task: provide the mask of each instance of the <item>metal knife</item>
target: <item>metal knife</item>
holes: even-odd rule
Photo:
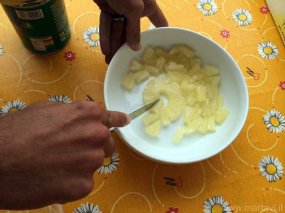
[[[134,111],[128,115],[131,120],[132,120],[138,117],[144,113],[145,112],[152,108],[159,100],[158,98],[157,100],[140,108]]]
[[[158,98],[157,100],[142,107],[134,111],[128,115],[131,120],[133,120],[141,115],[145,112],[152,108],[159,100]],[[90,101],[94,101],[93,97],[92,99],[88,94],[87,97]],[[118,128],[114,127],[111,127],[113,128],[110,128],[111,133],[112,132],[116,129]]]

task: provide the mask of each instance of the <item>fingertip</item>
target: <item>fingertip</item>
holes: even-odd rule
[[[131,118],[126,114],[125,113],[126,121],[125,125],[127,125],[131,123]]]
[[[132,19],[128,19],[128,22],[126,28],[126,40],[128,45],[133,51],[137,51],[140,50],[141,46],[140,45],[140,16],[139,16]]]
[[[141,49],[141,44],[140,43],[137,43],[133,44],[129,44],[130,48],[134,51],[137,51]]]
[[[105,61],[108,65],[110,63],[111,59],[110,55],[106,55],[105,57]]]
[[[110,48],[107,46],[101,46],[101,50],[103,54],[104,56],[105,54],[105,56],[110,54]],[[102,41],[101,43],[103,43]]]
[[[127,125],[131,122],[131,118],[126,114],[121,112],[115,112],[113,119],[114,118],[113,122],[114,120],[113,124],[114,122],[114,126],[119,127],[123,127]]]

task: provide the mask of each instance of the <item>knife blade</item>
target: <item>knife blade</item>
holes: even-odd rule
[[[141,115],[153,107],[159,100],[158,98],[156,101],[155,99],[155,101],[148,104],[134,111],[129,114],[128,115],[131,120],[133,120]],[[91,96],[87,95],[87,97],[90,101],[94,101],[94,100]],[[117,127],[114,127],[110,128],[110,131],[112,132],[117,129]]]
[[[152,108],[159,100],[158,98],[157,100],[140,108],[134,111],[128,115],[131,120],[132,120],[138,117],[144,113],[145,112]]]

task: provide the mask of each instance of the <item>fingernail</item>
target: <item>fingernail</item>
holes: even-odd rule
[[[132,47],[133,50],[136,51],[140,50],[141,46],[140,43],[135,43],[137,44],[133,44]]]
[[[127,115],[126,116],[127,120],[126,121],[126,125],[127,125],[131,122],[131,118]]]

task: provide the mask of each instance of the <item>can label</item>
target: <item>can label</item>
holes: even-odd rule
[[[2,5],[5,11],[13,25],[18,34],[23,42],[26,48],[35,53],[50,53],[58,50],[62,48],[66,45],[70,38],[70,30],[66,11],[65,6],[63,0],[43,0],[41,1],[31,1],[28,3],[24,3],[16,6]]]

